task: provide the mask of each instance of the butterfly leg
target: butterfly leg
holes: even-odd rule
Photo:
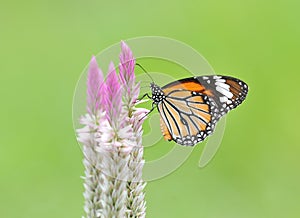
[[[146,97],[149,97],[147,98],[152,99],[152,97],[147,94],[149,93],[144,94],[140,99],[139,97],[138,101],[140,101]]]
[[[152,106],[151,110],[145,115],[149,115],[157,106],[157,105],[153,103]]]
[[[144,118],[150,114],[157,106],[158,105],[152,104],[152,107],[150,111],[143,116],[140,120],[144,119]]]

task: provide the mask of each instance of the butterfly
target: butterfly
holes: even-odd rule
[[[187,78],[175,81],[161,87],[152,82],[150,85],[152,96],[147,95],[153,102],[153,106],[150,112],[155,108],[157,108],[160,115],[160,122],[162,134],[166,140],[172,141],[172,140],[181,145],[188,146],[193,146],[202,141],[208,136],[212,134],[218,120],[231,110],[235,108],[245,100],[248,92],[248,87],[246,83],[234,77],[217,75],[210,75],[208,76],[203,76]]]

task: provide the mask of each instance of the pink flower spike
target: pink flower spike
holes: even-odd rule
[[[115,68],[113,63],[110,63],[109,70],[106,81],[106,100],[105,104],[106,110],[106,115],[107,119],[115,129],[117,126],[121,112],[122,106],[122,97],[121,86],[118,79]]]
[[[96,112],[100,109],[101,93],[101,87],[103,84],[103,74],[101,70],[98,66],[95,56],[93,56],[90,62],[88,74],[87,83],[87,110],[89,114],[96,114]]]
[[[123,42],[121,42],[120,64],[119,65],[120,74],[118,75],[112,62],[109,66],[109,71],[105,80],[94,56],[91,60],[89,66],[87,80],[87,108],[88,112],[79,120],[83,127],[77,130],[77,139],[83,146],[83,152],[85,172],[84,181],[84,194],[85,202],[84,209],[86,213],[86,217],[138,217],[143,218],[146,214],[146,206],[144,189],[146,184],[142,177],[142,171],[145,161],[143,157],[142,132],[143,134],[142,124],[148,112],[148,109],[137,108],[136,100],[138,97],[140,89],[140,84],[136,83],[134,74],[135,60],[129,47]]]
[[[128,46],[123,40],[121,43],[120,66],[120,77],[123,84],[126,83],[128,83],[132,81],[135,81],[134,69],[135,65],[135,59],[131,50]]]

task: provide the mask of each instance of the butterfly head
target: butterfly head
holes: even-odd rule
[[[161,102],[165,97],[165,95],[161,88],[162,87],[160,87],[154,83],[153,82],[150,84],[150,88],[152,93],[152,99],[154,104],[157,104]]]

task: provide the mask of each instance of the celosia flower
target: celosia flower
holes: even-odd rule
[[[122,41],[119,70],[120,68],[120,74],[118,75],[113,64],[110,64],[106,82],[103,81],[103,77],[101,72],[94,57],[91,60],[88,74],[87,91],[87,114],[81,118],[81,123],[85,126],[78,130],[78,139],[83,145],[85,172],[85,190],[84,194],[85,200],[85,211],[87,217],[145,217],[145,203],[143,190],[146,184],[142,180],[142,170],[144,163],[143,157],[142,136],[142,127],[143,119],[148,110],[134,107],[139,94],[139,84],[136,84],[134,72],[135,60],[129,47]]]
[[[123,87],[124,97],[124,110],[127,114],[127,122],[131,125],[133,129],[135,146],[130,154],[129,166],[130,170],[128,186],[129,191],[127,204],[129,217],[145,217],[145,198],[143,190],[146,184],[142,179],[142,170],[144,163],[143,157],[142,136],[142,126],[144,115],[149,111],[141,108],[135,108],[134,105],[139,95],[140,85],[135,83],[134,66],[135,68],[135,60],[131,51],[129,47],[123,42],[121,42],[121,46],[120,65],[119,67],[120,71],[120,76]]]
[[[99,123],[104,122],[105,118],[105,113],[101,107],[101,101],[103,101],[103,95],[102,97],[103,89],[105,92],[105,85],[103,79],[103,75],[101,71],[98,67],[95,57],[93,57],[90,64],[87,81],[87,114],[81,117],[80,121],[84,126],[83,128],[77,130],[78,136],[78,141],[83,144],[83,150],[84,158],[83,163],[85,167],[84,187],[85,189],[84,193],[85,203],[84,209],[87,217],[98,217],[98,211],[103,207],[101,203],[101,196],[103,189],[101,186],[102,181],[101,175],[97,166],[102,162],[102,156],[94,149],[99,145],[96,139],[100,136],[99,127]]]
[[[101,91],[103,94],[103,91],[105,84],[104,84],[102,71],[99,68],[95,57],[92,57],[90,64],[88,77],[87,80],[87,110],[90,115],[99,113],[101,101],[102,100],[104,99],[101,96]]]

